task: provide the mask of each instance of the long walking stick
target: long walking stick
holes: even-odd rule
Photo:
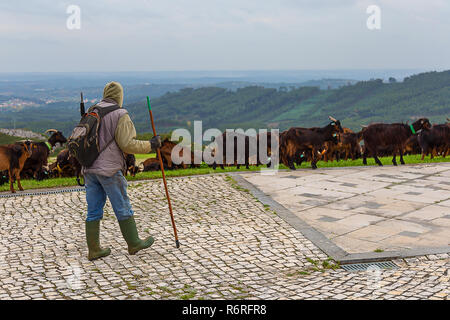
[[[163,180],[165,189],[166,196],[168,201],[168,205],[170,213],[172,225],[173,227],[176,245],[177,249],[178,247],[179,249],[180,245],[178,238],[175,222],[172,209],[170,198],[166,181],[164,169],[163,162],[160,151],[160,147],[156,149],[159,160]],[[154,136],[156,136],[157,135],[151,108],[150,101],[149,97],[147,95],[147,100],[150,117]]]

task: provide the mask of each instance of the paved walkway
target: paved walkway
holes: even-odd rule
[[[445,254],[396,261],[400,269],[351,272],[338,268],[333,270],[334,263],[315,245],[270,209],[255,199],[253,195],[223,175],[168,179],[181,246],[180,250],[175,248],[169,216],[161,182],[151,181],[133,183],[129,188],[129,193],[136,212],[136,218],[141,236],[152,234],[158,239],[152,247],[133,256],[128,255],[116,220],[108,204],[101,232],[102,245],[112,247],[112,255],[91,263],[86,258],[87,251],[84,232],[85,194],[81,192],[7,198],[0,198],[2,217],[0,221],[0,299],[258,299],[368,299],[379,298],[420,299],[424,298],[448,299],[450,258]]]
[[[442,248],[450,246],[450,163],[405,166],[367,167],[356,167],[352,168],[286,171],[274,175],[242,174],[245,179],[324,235],[339,247],[350,253],[359,253],[379,251],[402,251],[414,249]]]

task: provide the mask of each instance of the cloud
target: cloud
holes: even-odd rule
[[[450,3],[445,0],[350,0],[346,1],[326,0],[283,0],[277,1],[243,0],[173,0],[169,1],[155,0],[73,0],[68,1],[38,0],[6,2],[0,3],[0,44],[8,49],[0,52],[0,69],[7,71],[60,71],[137,70],[247,69],[288,69],[398,67],[418,68],[427,67],[450,67],[447,62],[450,46],[443,38],[450,30]],[[382,10],[382,30],[373,32],[368,31],[365,23],[367,16],[365,9],[372,4],[378,4]],[[66,7],[72,4],[80,5],[82,26],[81,30],[72,31],[66,30]],[[430,58],[424,60],[424,54]]]

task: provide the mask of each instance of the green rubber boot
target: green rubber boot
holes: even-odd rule
[[[134,255],[139,251],[146,248],[150,247],[154,242],[154,238],[150,236],[144,240],[141,240],[138,235],[135,221],[133,215],[131,217],[125,220],[119,221],[120,229],[124,238],[128,245],[128,251],[130,255]]]
[[[108,248],[104,249],[100,247],[99,235],[100,231],[100,220],[95,221],[90,221],[85,223],[86,235],[87,244],[89,252],[88,255],[88,260],[92,261],[99,258],[108,256],[112,251]]]

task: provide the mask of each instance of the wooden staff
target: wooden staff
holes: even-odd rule
[[[164,169],[163,162],[160,151],[160,147],[156,149],[159,160],[163,180],[165,189],[166,197],[167,197],[170,214],[175,237],[176,247],[179,248],[180,244],[178,238],[175,222],[172,209],[170,198],[166,181]],[[151,108],[150,101],[149,97],[147,95],[147,100],[150,117],[154,136],[157,136],[154,120]]]

